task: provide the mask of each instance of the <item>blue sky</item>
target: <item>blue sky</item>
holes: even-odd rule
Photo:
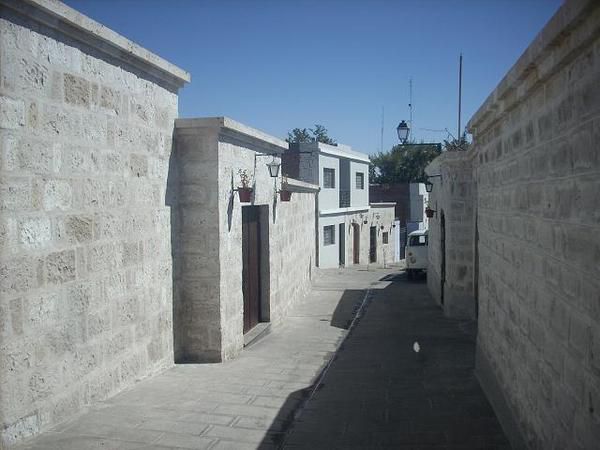
[[[179,109],[181,117],[227,116],[282,138],[294,127],[311,127],[316,123],[324,124],[333,138],[368,154],[380,150],[382,106],[385,110],[383,149],[387,150],[397,143],[395,128],[401,119],[408,119],[409,79],[413,80],[414,140],[439,141],[447,137],[446,133],[431,131],[448,128],[455,136],[457,129],[458,54],[463,51],[463,126],[558,8],[562,0],[419,0],[407,1],[357,0],[258,0],[254,1],[210,0],[66,0],[66,3],[191,73],[192,82],[180,91]]]

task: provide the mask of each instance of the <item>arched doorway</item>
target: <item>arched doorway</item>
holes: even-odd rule
[[[441,257],[441,261],[440,284],[440,301],[443,306],[444,304],[444,295],[446,275],[446,245],[445,238],[446,240],[445,220],[445,216],[443,211],[441,212],[440,227],[440,241],[441,249],[440,247]]]

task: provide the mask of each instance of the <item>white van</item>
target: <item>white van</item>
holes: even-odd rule
[[[409,233],[406,247],[405,248],[405,252],[406,272],[409,279],[413,279],[417,272],[425,272],[427,268],[428,258],[428,230],[417,230]]]

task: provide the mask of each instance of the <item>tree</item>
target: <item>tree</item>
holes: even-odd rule
[[[388,152],[381,152],[371,157],[371,166],[370,175],[375,183],[395,183],[424,182],[427,178],[424,169],[433,159],[441,154],[441,145],[437,144],[408,144],[404,145],[396,145]]]
[[[336,143],[333,139],[328,136],[328,131],[323,125],[315,124],[315,128],[308,128],[310,129],[302,128],[295,128],[290,132],[288,132],[288,136],[285,140],[289,143],[318,142],[320,142],[332,145],[336,145]]]

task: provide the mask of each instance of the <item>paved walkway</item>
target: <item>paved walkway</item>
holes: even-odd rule
[[[459,330],[460,323],[444,319],[427,295],[425,283],[408,283],[392,269],[356,269],[322,271],[311,295],[295,308],[284,324],[249,348],[238,359],[222,364],[177,366],[93,407],[86,413],[22,445],[18,449],[71,450],[102,449],[159,449],[176,448],[201,449],[352,448],[508,448],[494,416],[472,374],[473,360],[473,339]],[[370,289],[368,306],[332,362],[332,356],[345,336],[357,307],[365,297],[366,289]],[[423,350],[418,355],[411,350],[416,339]],[[313,391],[315,380],[321,380],[318,389]]]

